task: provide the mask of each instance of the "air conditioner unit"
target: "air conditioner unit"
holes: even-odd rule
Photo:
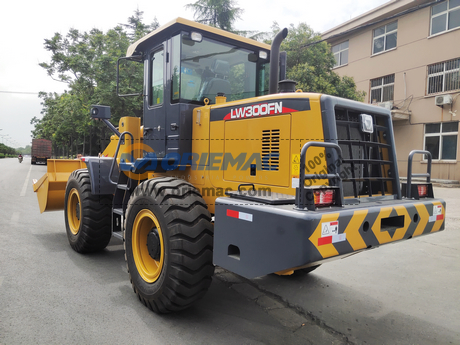
[[[438,106],[442,106],[448,104],[452,104],[453,100],[451,95],[440,95],[435,97],[435,105]]]
[[[385,102],[381,102],[377,103],[377,106],[382,107],[389,110],[392,110],[393,106],[393,101],[387,101]]]

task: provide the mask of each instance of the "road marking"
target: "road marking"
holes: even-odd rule
[[[14,212],[12,215],[10,222],[10,225],[14,225],[18,224],[20,216],[20,212]]]
[[[31,166],[28,173],[25,181],[20,195],[21,197],[25,196],[27,188],[28,183],[30,176],[32,168],[32,166]]]

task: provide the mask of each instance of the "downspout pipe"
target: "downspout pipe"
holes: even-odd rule
[[[288,31],[289,29],[285,28],[279,32],[275,37],[272,43],[271,48],[270,57],[271,55],[270,62],[270,69],[269,90],[269,94],[274,94],[278,92],[279,70],[279,64],[280,46],[283,40],[287,37]]]

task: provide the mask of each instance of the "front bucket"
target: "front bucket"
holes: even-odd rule
[[[64,210],[65,191],[68,178],[72,172],[78,169],[86,168],[85,163],[80,160],[58,159],[48,159],[47,164],[47,173],[38,180],[33,180],[33,188],[37,195],[38,200],[41,213],[48,211]]]

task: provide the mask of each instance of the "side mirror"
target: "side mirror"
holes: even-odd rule
[[[107,120],[111,118],[111,115],[110,106],[94,105],[92,105],[91,110],[91,117],[94,119],[98,119],[102,120],[106,119]]]

